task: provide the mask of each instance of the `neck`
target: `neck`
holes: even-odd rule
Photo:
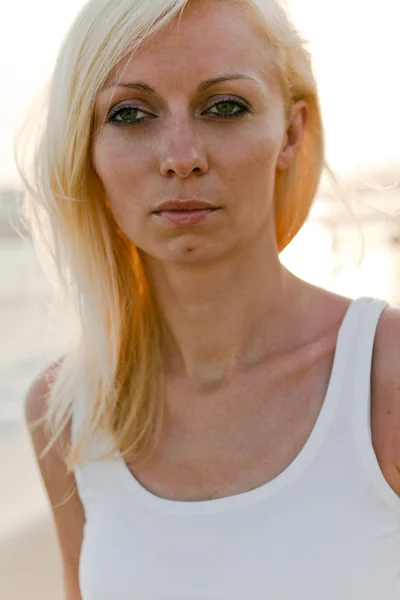
[[[276,253],[263,246],[254,245],[245,249],[240,249],[235,257],[230,256],[206,265],[170,265],[146,259],[147,266],[164,329],[163,349],[165,372],[172,377],[189,379],[198,391],[215,390],[229,381],[235,372],[250,369],[293,343],[295,328],[301,320],[301,312],[304,307],[309,288],[282,266]]]

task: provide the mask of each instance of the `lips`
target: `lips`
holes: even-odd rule
[[[179,229],[196,226],[208,220],[214,214],[219,212],[219,209],[212,209],[208,208],[206,209],[182,210],[175,210],[163,211],[154,214],[154,218],[160,223],[162,223],[168,227],[180,228]]]
[[[201,209],[188,209],[172,210],[168,210],[158,211],[153,214],[159,214],[167,212],[170,213],[181,213],[196,212],[200,212],[212,210],[216,210],[218,209],[203,208]]]
[[[159,204],[153,212],[155,213],[170,212],[199,211],[210,210],[217,210],[219,207],[207,202],[195,200],[188,200],[184,201],[170,201]]]

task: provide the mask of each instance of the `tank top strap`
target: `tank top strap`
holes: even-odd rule
[[[394,508],[399,515],[400,511],[399,499],[388,485],[382,474],[372,443],[371,422],[371,371],[374,345],[378,324],[383,312],[389,305],[385,301],[364,297],[356,299],[350,304],[340,329],[337,341],[334,363],[327,399],[333,407],[329,427],[320,456],[323,471],[332,469],[336,464],[341,479],[346,478],[353,485],[365,486],[365,493],[368,494],[372,484],[378,494]]]
[[[361,402],[362,397],[364,401],[364,413],[368,402],[372,353],[375,334],[379,318],[388,303],[365,297],[361,297],[353,301],[348,308],[339,330],[336,346],[332,370],[325,402],[333,404],[331,409],[333,422],[332,427],[337,433],[337,429],[343,434],[344,428],[351,425],[356,404]],[[333,417],[334,411],[337,417]]]
[[[364,344],[368,348],[368,339],[372,354],[372,347],[378,320],[381,313],[387,304],[383,302],[374,300],[366,297],[362,297],[353,301],[349,306],[343,320],[339,330],[336,345],[334,359],[329,386],[336,395],[340,395],[342,388],[348,385],[348,373],[354,373],[354,369],[363,369],[359,361],[360,348]],[[364,358],[364,364],[368,364],[368,357],[364,350],[360,353]],[[362,343],[360,340],[360,335],[362,335]]]
[[[356,410],[359,417],[363,414],[362,420],[363,424],[369,413],[370,405],[371,372],[373,351],[377,327],[381,316],[388,303],[384,301],[368,297],[361,297],[354,301],[351,305],[346,316],[348,323],[344,322],[342,326],[342,348],[338,339],[337,353],[345,357],[346,363],[341,382],[342,391],[347,398],[351,398],[351,406],[349,402],[344,403],[343,410],[350,410],[353,414]]]
[[[361,311],[353,353],[350,366],[351,379],[349,383],[351,387],[351,397],[353,401],[353,429],[357,446],[365,452],[367,447],[372,450],[371,442],[372,438],[371,429],[371,380],[373,353],[377,327],[383,312],[389,305],[386,301],[369,298],[360,299],[360,307]]]
[[[359,317],[357,327],[354,351],[352,358],[353,384],[353,388],[355,393],[358,397],[363,399],[364,403],[368,403],[371,385],[371,372],[373,352],[376,333],[379,321],[383,312],[389,305],[386,301],[370,298],[361,298],[356,301],[359,308]]]
[[[345,355],[346,371],[351,371],[354,375],[354,381],[357,386],[357,389],[361,390],[360,386],[363,381],[363,390],[368,392],[373,350],[376,331],[380,317],[385,308],[389,306],[387,302],[367,297],[362,297],[353,301],[349,307],[340,329],[337,341],[335,359],[342,362]]]
[[[396,514],[400,516],[400,501],[398,496],[387,482],[383,474],[373,445],[371,421],[371,376],[374,345],[378,324],[384,310],[390,305],[386,301],[371,299],[364,299],[361,316],[358,327],[354,356],[352,360],[352,374],[351,381],[352,417],[351,427],[355,450],[368,482],[374,487],[377,494],[394,510]]]

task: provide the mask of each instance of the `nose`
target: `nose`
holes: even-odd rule
[[[161,141],[160,172],[165,177],[170,177],[175,174],[182,178],[188,178],[191,174],[200,175],[205,174],[208,170],[208,163],[205,150],[199,138],[195,136],[192,125],[187,117],[175,118],[174,123],[170,123],[165,134],[164,143]]]

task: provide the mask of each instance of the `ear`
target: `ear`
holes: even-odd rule
[[[285,136],[284,144],[278,158],[276,169],[279,171],[283,171],[288,170],[293,163],[300,145],[303,139],[308,116],[308,103],[304,100],[299,100],[292,108],[291,118],[290,119]]]

